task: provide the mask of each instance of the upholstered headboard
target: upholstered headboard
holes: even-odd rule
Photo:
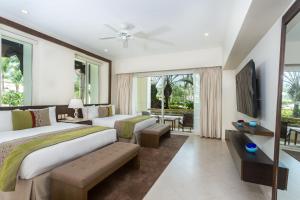
[[[68,105],[41,105],[37,106],[28,106],[10,107],[0,107],[0,111],[9,110],[13,110],[18,109],[22,110],[33,109],[42,109],[44,108],[56,106],[56,117],[58,120],[58,115],[64,114],[68,114],[70,116],[74,116],[74,109],[72,109],[68,108]],[[82,111],[83,110],[79,109],[79,117],[82,118]],[[97,105],[101,105],[99,104],[86,104],[85,106]],[[106,103],[105,105],[107,105]]]

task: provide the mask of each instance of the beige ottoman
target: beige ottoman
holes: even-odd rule
[[[141,141],[140,143],[142,147],[147,147],[158,148],[159,146],[160,140],[162,136],[170,137],[170,127],[169,125],[161,124],[155,124],[142,130],[141,135]]]
[[[51,173],[51,199],[54,200],[87,200],[88,196],[88,191],[104,179],[110,175],[122,166],[131,160],[135,168],[139,168],[139,163],[138,154],[140,149],[139,145],[119,142],[116,142],[101,149],[83,156],[75,160],[65,164],[55,169]]]

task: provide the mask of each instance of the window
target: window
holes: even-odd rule
[[[0,73],[0,106],[14,106],[31,105],[32,95],[31,96],[32,80],[32,44],[10,37],[4,36],[6,35],[1,35],[1,44]]]

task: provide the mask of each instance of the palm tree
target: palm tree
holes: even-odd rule
[[[1,71],[1,91],[5,90],[4,89],[4,83],[5,75],[7,72],[9,67],[10,59],[7,57],[1,57],[0,63],[1,63],[0,69]]]
[[[189,74],[185,75],[168,75],[164,76],[165,78],[166,84],[164,89],[165,107],[166,108],[168,109],[169,107],[170,98],[172,94],[173,88],[174,85],[179,83],[183,83],[183,85],[186,89],[189,85],[193,85],[193,78],[192,74]],[[157,77],[156,81],[159,82],[159,79],[162,77],[158,78]]]
[[[293,114],[294,117],[300,117],[299,103],[300,101],[300,72],[285,72],[284,75],[284,89],[287,93],[293,102],[294,103]]]
[[[23,81],[23,77],[22,73],[20,69],[13,69],[9,76],[12,83],[15,84],[16,90],[16,92],[19,92],[20,85],[22,85]]]

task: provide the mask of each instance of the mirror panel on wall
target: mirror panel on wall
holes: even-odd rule
[[[288,185],[287,190],[277,190],[277,199],[282,200],[298,200],[300,195],[299,185],[300,187],[300,12],[286,25],[285,44],[285,50],[283,71],[282,78],[282,98],[280,111],[281,119],[280,125],[281,125],[279,145],[279,164],[283,165],[289,169]]]
[[[105,62],[99,62],[78,56],[76,56],[75,61],[75,71],[74,96],[78,98],[82,99],[85,104],[105,104],[109,103],[109,80],[110,82],[109,73],[109,64]]]

